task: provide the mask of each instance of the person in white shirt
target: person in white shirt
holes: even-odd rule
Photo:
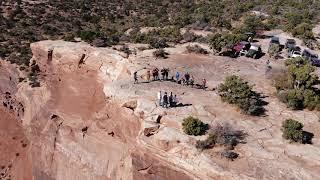
[[[157,99],[159,107],[160,106],[162,106],[162,98],[163,100],[162,96],[163,96],[161,91],[160,90],[157,94]]]
[[[173,100],[174,107],[175,106],[177,106],[179,102],[178,101],[177,95],[174,95]]]

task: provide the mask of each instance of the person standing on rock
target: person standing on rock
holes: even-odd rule
[[[165,76],[166,72],[164,71],[166,71],[163,67],[161,70],[162,80],[165,80]]]
[[[134,84],[138,84],[138,78],[137,71],[135,71],[134,74]]]
[[[169,98],[168,97],[169,102],[169,106],[172,107],[173,107],[173,95],[171,91]]]
[[[173,104],[175,108],[178,104],[178,100],[177,95],[174,95],[173,100]]]
[[[165,80],[168,80],[169,73],[170,69],[168,68],[166,68],[165,71]]]
[[[153,81],[156,81],[157,79],[157,72],[155,71],[157,71],[155,67],[152,71]]]
[[[177,70],[175,77],[176,75],[176,82],[178,83],[179,82],[180,74]]]
[[[202,89],[206,90],[204,89],[206,89],[206,84],[207,82],[205,78],[203,78],[202,81]]]
[[[160,106],[162,106],[162,105],[163,101],[162,103],[163,96],[162,98],[162,93],[160,90],[157,94],[157,99],[159,107]]]
[[[159,69],[157,67],[155,70],[155,74],[156,80],[160,80],[159,73]]]
[[[166,108],[168,107],[168,97],[167,92],[165,92],[163,98],[163,107]]]
[[[151,74],[150,70],[148,70],[146,76],[148,82],[150,82]]]
[[[187,71],[187,73],[185,75],[186,84],[189,85],[190,75]]]

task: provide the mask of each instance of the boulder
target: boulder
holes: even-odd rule
[[[134,111],[137,107],[137,100],[133,100],[131,101],[126,102],[121,106],[124,107],[128,108]]]
[[[160,126],[161,125],[157,125],[157,126],[145,128],[143,132],[144,132],[144,135],[148,137],[154,135],[156,133],[157,133],[158,130]]]

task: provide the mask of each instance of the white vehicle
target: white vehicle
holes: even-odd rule
[[[289,53],[289,57],[293,58],[300,57],[302,56],[300,51],[292,51]]]

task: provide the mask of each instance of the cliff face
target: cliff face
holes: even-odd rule
[[[39,66],[41,71],[40,76],[41,88],[32,88],[26,83],[15,84],[9,91],[23,104],[24,112],[20,117],[27,138],[30,142],[29,154],[32,164],[32,174],[34,180],[53,179],[81,179],[85,180],[94,179],[188,179],[188,176],[172,167],[166,162],[148,153],[147,149],[136,142],[141,126],[140,119],[133,114],[132,110],[123,107],[110,96],[105,95],[104,88],[108,83],[121,78],[126,72],[124,59],[114,51],[106,49],[95,50],[87,45],[62,42],[54,42],[49,41],[32,44],[33,58]],[[47,57],[49,48],[53,50],[52,59]]]

